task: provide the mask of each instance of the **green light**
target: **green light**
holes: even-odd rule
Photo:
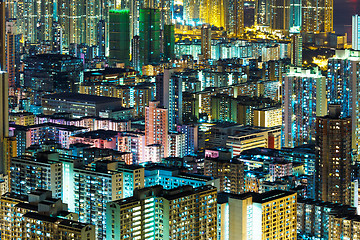
[[[129,10],[125,9],[120,10],[118,9],[112,9],[108,11],[110,12],[109,13],[125,14],[129,13]]]

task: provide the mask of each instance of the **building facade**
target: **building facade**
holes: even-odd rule
[[[93,225],[81,223],[77,221],[78,215],[67,211],[67,205],[65,204],[59,199],[52,198],[52,192],[40,189],[39,189],[25,195],[21,195],[13,193],[7,193],[1,196],[0,201],[1,209],[0,213],[1,219],[0,223],[1,239],[8,240],[16,238],[23,239],[32,239],[39,238],[48,240],[55,239],[95,240],[95,226]],[[18,224],[10,224],[15,222]]]
[[[317,198],[323,201],[346,204],[350,204],[351,171],[352,153],[351,144],[352,126],[350,118],[341,118],[341,111],[340,106],[336,105],[334,106],[330,105],[329,111],[329,115],[324,117],[318,117],[316,120],[316,170],[317,178],[316,185],[318,194]]]
[[[217,193],[216,188],[209,186],[204,186],[196,188],[189,186],[185,186],[169,190],[163,190],[162,186],[158,185],[150,188],[145,188],[134,192],[134,197],[112,202],[107,205],[107,227],[108,225],[106,240],[114,239],[118,238],[123,239],[175,239],[183,238],[194,239],[208,239],[213,240],[217,239],[216,223],[217,221],[216,205]]]
[[[246,240],[257,239],[272,239],[276,240],[285,239],[297,239],[297,234],[296,230],[297,226],[297,194],[292,192],[277,190],[264,193],[246,193],[237,195],[233,194],[220,193],[218,196],[218,235],[219,239],[227,239],[231,240],[242,239]]]
[[[282,97],[283,114],[282,137],[282,146],[287,147],[293,147],[310,143],[315,141],[315,120],[316,116],[323,116],[327,114],[326,95],[326,82],[319,69],[307,69],[292,67],[290,67],[289,72],[285,74],[283,78],[283,92]]]
[[[145,122],[145,133],[146,145],[160,144],[163,148],[163,157],[168,157],[168,110],[164,108],[160,107],[160,102],[150,102],[148,107],[146,107]]]

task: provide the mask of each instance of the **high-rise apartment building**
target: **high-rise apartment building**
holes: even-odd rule
[[[336,239],[347,238],[353,240],[359,240],[360,238],[360,218],[359,216],[354,214],[350,215],[342,213],[338,213],[340,214],[333,214],[329,216],[329,239]]]
[[[302,0],[302,31],[309,33],[319,33],[324,32],[326,33],[333,32],[333,0]]]
[[[212,96],[211,99],[211,120],[221,122],[232,122],[237,123],[238,121],[238,105],[236,99],[229,96],[230,95],[224,94],[217,94],[216,96]],[[242,118],[243,116],[246,120],[246,113],[245,116],[243,114]]]
[[[155,88],[154,84],[150,83],[143,83],[136,85],[134,88],[134,115],[137,116],[141,117],[145,117],[145,107],[149,106],[149,102],[153,100],[154,100],[154,96]]]
[[[256,25],[261,26],[270,26],[270,0],[258,0],[257,5],[257,11],[256,16],[257,14],[256,21]]]
[[[177,132],[169,132],[168,137],[169,135],[168,146],[168,153],[169,157],[176,157],[183,158],[185,155],[185,134]]]
[[[360,50],[360,16],[358,15],[356,15],[352,17],[352,49],[356,50]]]
[[[184,92],[182,93],[183,97],[182,107],[183,111],[183,120],[186,124],[186,122],[190,122],[197,121],[199,118],[199,99],[196,95],[196,94],[189,92]]]
[[[163,186],[157,185],[157,186],[136,190],[133,197],[120,200],[108,203],[107,208],[107,232],[106,239],[159,239],[198,239],[217,240],[217,192],[216,188],[208,185],[196,188],[189,186],[184,186],[169,190],[163,190]]]
[[[220,187],[219,192],[225,192],[237,194],[243,193],[245,188],[244,177],[244,163],[237,158],[225,157],[221,157],[221,155],[215,158],[209,156],[205,156],[204,165],[204,173],[205,175],[220,179]]]
[[[202,23],[206,23],[210,25],[210,26],[213,25],[220,28],[220,27],[224,27],[225,29],[225,13],[228,9],[223,8],[225,7],[222,1],[218,0],[199,0],[199,19],[200,19]]]
[[[175,25],[164,25],[164,34],[163,38],[164,50],[164,55],[163,57],[164,61],[168,61],[174,59],[175,57]]]
[[[358,218],[358,215],[356,215],[356,208],[349,207],[348,205],[344,205],[337,203],[333,203],[310,199],[298,198],[297,207],[297,225],[298,236],[301,239],[342,239],[338,237],[333,238],[328,236],[331,231],[333,233],[341,231],[342,224],[337,225],[333,225],[332,219],[337,215],[337,219],[341,215],[345,217],[349,220]],[[350,224],[344,229],[349,229]],[[356,239],[351,237],[348,239]]]
[[[19,26],[20,34],[23,34],[25,41],[33,43],[43,43],[52,41],[52,32],[53,22],[56,21],[56,10],[57,12],[56,6],[53,2],[45,1],[35,2],[23,1],[22,4],[18,5],[19,15],[14,17],[19,18]],[[64,5],[58,3],[60,7]]]
[[[5,39],[6,33],[6,18],[5,13],[6,15],[5,7],[6,3],[5,0],[0,0],[0,70],[3,70],[3,72],[6,68],[6,37]]]
[[[106,44],[107,46],[106,40],[107,34],[108,36],[106,29],[106,24],[105,20],[100,20],[97,25],[97,37],[98,55],[100,57],[105,57],[106,49]]]
[[[24,156],[13,158],[11,162],[11,184],[13,192],[19,194],[26,194],[39,188],[52,191],[53,197],[62,199],[68,205],[70,210],[78,214],[80,222],[87,223],[95,225],[97,238],[102,239],[105,237],[106,229],[105,209],[108,202],[132,196],[134,188],[144,188],[144,168],[137,166],[127,165],[123,162],[105,160],[93,162],[91,167],[84,164],[84,159],[66,156],[53,152],[37,153],[37,157]]]
[[[283,95],[282,101],[283,109],[282,142],[282,146],[291,147],[297,146],[315,141],[315,120],[316,116],[323,116],[327,114],[326,93],[326,84],[325,77],[322,76],[320,70],[316,68],[306,69],[299,67],[290,67],[288,73],[284,74],[283,81]]]
[[[318,117],[316,120],[316,172],[317,176],[316,187],[318,196],[316,197],[324,201],[346,204],[350,204],[351,167],[352,155],[351,141],[352,129],[351,118],[341,118],[341,110],[339,105],[329,105],[329,115],[322,117]]]
[[[168,110],[160,106],[160,102],[155,102],[150,102],[148,107],[145,108],[145,133],[146,145],[160,144],[163,148],[163,156],[168,158]]]
[[[110,10],[109,15],[109,57],[111,62],[116,63],[122,63],[126,66],[129,66],[130,60],[130,19],[129,10]]]
[[[223,4],[223,9],[225,28],[230,35],[230,36],[239,37],[244,33],[244,0],[225,0]]]
[[[20,80],[20,74],[19,70],[20,66],[20,43],[21,35],[16,34],[16,23],[15,21],[13,22],[7,22],[6,25],[6,71],[8,72],[9,88],[13,89],[17,86],[19,86]]]
[[[335,56],[329,59],[328,63],[327,82],[327,98],[328,104],[337,104],[341,106],[341,117],[351,117],[352,123],[352,147],[356,154],[358,153],[360,148],[360,123],[358,119],[360,118],[359,106],[360,100],[358,87],[360,83],[360,51],[344,50],[336,50]],[[355,154],[354,156],[357,161],[357,155]]]
[[[114,3],[107,0],[106,1],[96,0],[90,0],[85,2],[82,0],[68,1],[70,0],[59,0],[57,3],[57,11],[53,13],[57,16],[58,22],[64,30],[63,35],[64,42],[64,46],[67,47],[72,43],[79,44],[84,43],[90,46],[97,45],[97,26],[100,20],[105,20],[106,25],[105,28],[108,29],[109,25],[109,10],[115,8]],[[106,38],[108,39],[108,35]]]
[[[55,92],[77,92],[78,85],[82,80],[83,60],[69,55],[55,54],[39,54],[41,55],[30,56],[24,59],[24,83],[25,87],[29,87],[34,91],[42,91],[50,93]]]
[[[279,105],[279,107],[268,107],[256,109],[254,111],[254,116],[253,125],[256,127],[273,127],[280,126],[282,123],[282,109]]]
[[[290,0],[271,0],[270,7],[270,28],[273,30],[278,30],[283,32],[284,33],[288,33],[290,24]]]
[[[193,155],[198,151],[199,142],[198,135],[199,135],[198,130],[199,132],[199,127],[196,125],[178,125],[177,127],[177,131],[182,133],[185,134],[185,149],[184,156]]]
[[[128,167],[121,164],[116,167],[117,163],[107,163],[106,161],[103,163],[97,163],[96,169],[74,169],[73,176],[75,180],[73,184],[74,188],[74,196],[73,194],[75,208],[75,212],[79,214],[79,222],[90,223],[96,226],[96,230],[98,239],[104,239],[106,232],[106,216],[105,209],[108,202],[132,196],[134,189],[144,187],[144,169],[140,167]]]
[[[302,18],[302,1],[304,0],[290,0],[290,15],[289,19],[290,23],[289,24],[289,33],[292,34],[299,34],[301,30]]]
[[[183,3],[183,20],[190,23],[191,22],[197,19],[199,19],[200,7],[200,1],[198,0],[184,0]]]
[[[95,240],[95,226],[78,222],[78,217],[76,213],[68,212],[67,205],[62,202],[61,199],[52,198],[52,193],[50,191],[38,189],[25,195],[21,195],[9,192],[0,197],[0,238],[6,240],[10,240],[15,238],[22,239],[34,239],[38,238],[45,239],[65,239],[63,240],[78,239]]]
[[[174,74],[174,70],[170,69],[164,69],[164,73],[157,76],[156,79],[156,99],[160,102],[160,106],[165,107],[168,111],[168,118],[169,130],[174,131],[176,130],[176,126],[183,123],[182,122],[182,78]]]
[[[158,9],[147,8],[145,9],[140,9],[139,26],[139,32],[140,30],[139,38],[140,36],[139,43],[139,48],[140,62],[142,66],[150,64],[157,63],[160,61],[160,52],[161,48],[160,43],[161,45],[160,36],[160,19],[161,15]]]
[[[211,59],[211,37],[212,39],[211,30],[211,26],[206,24],[204,24],[201,29],[201,54],[204,60]]]
[[[293,34],[291,38],[291,64],[295,66],[301,67],[302,65],[302,49],[303,45],[302,40],[302,36],[299,34]]]
[[[219,239],[237,240],[238,239],[246,240],[257,239],[271,239],[275,240],[288,239],[297,240],[297,194],[293,192],[289,192],[280,190],[274,190],[263,193],[254,193],[234,194],[222,193],[218,194],[218,199],[217,203],[218,209],[218,223],[217,230]]]
[[[9,136],[9,112],[8,107],[9,109],[8,88],[9,90],[8,83],[9,85],[8,79],[8,75],[7,73],[0,70],[0,173],[7,174],[8,169],[7,168],[8,162],[7,164],[6,149],[6,143],[5,138]]]
[[[52,39],[53,39],[51,43],[51,49],[53,53],[58,54],[62,54],[63,48],[63,30],[58,22],[53,22],[52,31]]]
[[[17,18],[19,34],[23,34],[24,40],[25,42],[34,43],[40,43],[51,44],[54,40],[53,30],[54,26],[60,26],[63,31],[63,39],[64,47],[67,48],[72,44],[81,44],[83,43],[89,46],[93,46],[97,44],[97,25],[101,20],[105,20],[107,30],[108,28],[109,9],[115,8],[114,3],[110,1],[92,0],[87,1],[79,0],[70,1],[68,0],[60,0],[55,3],[50,1],[41,1],[37,2],[29,1],[22,1],[15,4],[11,4],[11,18]]]

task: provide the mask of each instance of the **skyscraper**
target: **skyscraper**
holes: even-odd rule
[[[358,15],[356,15],[352,17],[352,49],[356,50],[360,50],[360,16]]]
[[[20,38],[21,36],[16,34],[16,27],[15,22],[7,22],[6,25],[6,71],[8,72],[9,88],[14,89],[19,83],[20,73],[19,75],[20,59]]]
[[[164,108],[160,107],[160,102],[155,102],[150,102],[148,107],[145,108],[145,141],[146,145],[160,144],[163,149],[163,157],[168,157],[168,110]]]
[[[270,17],[270,25],[271,29],[275,30],[279,30],[285,33],[289,32],[290,16],[290,0],[271,0],[270,11],[271,12]]]
[[[201,29],[201,54],[204,60],[211,59],[211,26],[207,24],[204,24]]]
[[[100,57],[105,57],[106,49],[106,36],[108,35],[106,29],[106,24],[105,20],[100,20],[97,25],[97,37],[98,55]]]
[[[8,168],[7,170],[8,162],[7,164],[6,147],[6,140],[5,138],[9,136],[9,121],[8,112],[9,112],[8,108],[9,104],[8,93],[8,75],[6,72],[0,71],[0,173],[5,174],[7,174]]]
[[[333,32],[333,0],[302,0],[302,29],[300,29],[304,32],[312,33],[329,32]]]
[[[336,50],[335,56],[329,59],[328,63],[327,84],[327,98],[328,104],[337,104],[341,106],[341,117],[352,117],[352,147],[356,154],[358,153],[360,148],[360,132],[359,119],[360,115],[359,108],[359,92],[358,87],[360,83],[360,51],[342,50]],[[357,158],[357,154],[353,155]]]
[[[200,7],[200,1],[198,0],[184,0],[183,3],[183,20],[189,23],[196,21],[199,21]]]
[[[270,0],[258,0],[257,5],[257,11],[256,24],[259,26],[270,26]]]
[[[57,20],[61,26],[63,30],[64,47],[68,47],[72,43],[80,44],[83,43],[87,44],[89,46],[93,46],[97,44],[97,26],[100,20],[105,20],[106,25],[105,28],[108,29],[109,25],[109,10],[115,7],[113,3],[108,0],[89,0],[85,1],[81,0],[58,0],[56,4],[50,3],[57,6],[57,10],[51,13],[57,16]]]
[[[52,33],[52,39],[53,39],[51,43],[52,45],[52,52],[55,53],[62,54],[63,42],[63,31],[59,23],[57,22],[53,22]]]
[[[175,26],[173,25],[164,25],[164,36],[163,40],[164,44],[164,53],[163,60],[165,61],[169,61],[175,58]]]
[[[338,105],[329,105],[329,115],[324,117],[318,117],[316,120],[316,169],[317,179],[316,186],[319,200],[337,203],[350,204],[350,199],[351,166],[352,153],[351,142],[351,130],[352,132],[351,118],[341,118],[341,107]]]
[[[55,8],[56,6],[57,5],[50,1],[39,1],[41,2],[36,2],[36,8],[35,6],[36,12],[37,22],[35,26],[33,27],[36,27],[36,36],[37,34],[36,40],[39,42],[52,41],[52,29],[53,23],[55,20],[56,16],[54,13],[56,12]]]
[[[160,105],[165,107],[168,111],[168,118],[169,130],[174,131],[176,130],[176,126],[182,123],[182,78],[175,75],[173,69],[165,69],[163,74],[156,76],[156,98],[160,103]]]
[[[148,8],[146,9],[140,9],[139,27],[140,35],[139,43],[140,47],[140,52],[139,50],[141,66],[160,62],[160,21],[160,13],[158,9],[152,9]]]
[[[224,9],[223,9],[225,16],[225,27],[230,36],[239,37],[243,34],[244,30],[244,0],[226,0],[228,1],[224,1]]]
[[[224,6],[223,1],[219,0],[200,0],[199,17],[201,22],[216,26],[217,27],[226,27],[225,24],[225,11],[229,10],[230,9],[225,9]]]
[[[282,101],[283,109],[282,143],[282,146],[289,147],[293,147],[309,143],[315,141],[315,120],[316,116],[323,116],[327,114],[326,95],[326,82],[319,69],[306,69],[299,67],[290,67],[288,73],[284,74],[283,85],[283,97]]]
[[[6,66],[6,57],[5,53],[6,51],[5,49],[6,45],[5,32],[6,34],[5,16],[5,5],[6,5],[4,0],[0,0],[0,70],[5,70]]]
[[[302,46],[303,48],[302,40],[302,36],[299,34],[293,34],[291,38],[291,63],[292,65],[301,67],[302,65]]]
[[[302,19],[301,20],[302,14],[302,1],[307,1],[305,0],[290,0],[290,15],[289,19],[290,23],[289,26],[289,30],[290,34],[296,34],[300,33],[301,29]]]
[[[130,21],[129,10],[110,10],[109,15],[109,58],[112,63],[122,63],[128,66],[130,62]]]
[[[140,48],[140,38],[137,34],[137,36],[134,36],[131,41],[131,64],[134,69],[135,70],[140,72],[141,71],[141,67]]]

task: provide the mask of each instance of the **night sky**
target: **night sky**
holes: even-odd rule
[[[334,28],[336,32],[337,33],[342,34],[346,32],[350,35],[351,35],[351,24],[352,18],[351,20],[352,15],[359,14],[360,14],[360,0],[334,0]]]

